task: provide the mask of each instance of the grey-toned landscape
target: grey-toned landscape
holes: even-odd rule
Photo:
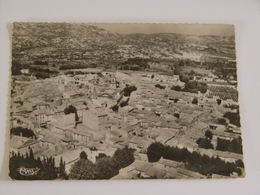
[[[25,23],[15,22],[13,26],[12,46],[10,134],[10,149],[9,176],[15,180],[86,180],[109,179],[113,180],[130,179],[189,179],[212,178],[236,178],[245,176],[243,157],[237,85],[237,73],[234,25],[202,24],[117,24],[53,23]]]

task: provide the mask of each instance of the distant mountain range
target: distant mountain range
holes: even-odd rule
[[[195,52],[200,53],[207,53],[226,56],[235,56],[235,41],[234,36],[223,37],[219,36],[201,36],[166,33],[146,34],[121,34],[109,32],[101,28],[83,23],[14,23],[13,28],[13,38],[12,42],[13,50],[13,58],[16,59],[18,55],[23,57],[26,56],[32,57],[43,56],[58,56],[65,53],[71,58],[77,54],[79,58],[84,57],[104,57],[104,55],[108,58],[146,57],[145,58],[153,57],[158,58],[162,57],[167,58],[175,57],[176,58],[181,57],[183,53]]]

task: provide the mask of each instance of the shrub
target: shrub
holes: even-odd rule
[[[172,85],[171,90],[180,91],[181,91],[181,88],[178,84],[177,86],[173,86]]]
[[[228,119],[230,120],[228,121],[232,124],[238,126],[236,127],[240,127],[240,117],[239,112],[234,113],[232,112],[226,112],[223,116]]]
[[[207,130],[205,133],[205,136],[210,140],[212,140],[213,135],[211,131]]]
[[[198,104],[198,98],[194,97],[192,101],[192,104]]]

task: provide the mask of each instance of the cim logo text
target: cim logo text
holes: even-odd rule
[[[24,176],[28,176],[37,175],[37,174],[40,169],[41,168],[35,167],[37,168],[29,168],[21,167],[16,170],[19,171],[20,174]]]

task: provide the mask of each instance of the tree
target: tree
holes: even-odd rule
[[[21,73],[21,69],[24,67],[25,69],[25,65],[22,64],[17,61],[12,61],[12,65],[11,69],[12,75],[19,75],[23,74]]]
[[[191,75],[195,75],[196,74],[194,70],[192,69],[190,72]]]
[[[147,154],[149,163],[150,162],[155,162],[159,161],[159,160],[162,156],[163,155],[163,151],[164,145],[159,142],[154,142],[156,143],[152,143],[147,149]]]
[[[32,137],[36,137],[35,132],[30,129],[22,127],[15,127],[11,128],[11,135],[16,135],[30,138]]]
[[[202,82],[199,82],[198,85],[198,91],[200,91],[202,93],[206,93],[208,88],[207,84]]]
[[[127,106],[130,99],[131,98],[127,98],[127,100],[126,101],[122,101],[120,104],[120,108],[121,107]]]
[[[118,112],[119,106],[117,104],[113,106],[112,105],[111,109],[116,112]]]
[[[238,166],[234,163],[227,163],[223,160],[222,160],[218,157],[210,157],[206,155],[201,155],[200,153],[196,152],[189,152],[186,147],[181,149],[177,147],[164,146],[163,144],[156,142],[157,143],[153,143],[148,147],[148,151],[147,153],[149,161],[149,162],[156,162],[162,157],[166,159],[177,161],[186,163],[185,164],[185,168],[192,171],[198,172],[204,175],[218,174],[223,175],[229,176],[232,172],[237,172],[239,176],[241,173],[241,169],[236,167]],[[206,138],[202,139],[201,137],[199,142],[203,142],[203,140],[205,140],[210,141]],[[151,157],[155,157],[152,161]],[[242,162],[238,162],[239,165]]]
[[[166,87],[167,86],[163,86],[159,84],[157,84],[154,86],[160,89],[165,89]]]
[[[123,92],[124,96],[129,97],[130,96],[132,92],[137,90],[137,87],[135,86],[126,86],[123,90]]]
[[[37,65],[48,65],[48,62],[46,61],[34,61],[34,64]]]
[[[182,73],[179,77],[181,82],[188,83],[189,81],[189,77],[183,74]]]
[[[174,98],[174,103],[176,103],[180,100],[178,98]]]
[[[204,83],[192,80],[185,79],[184,82],[185,80],[185,86],[184,91],[187,91],[193,93],[198,93],[199,90],[202,93],[206,93],[208,88],[206,83]]]
[[[179,65],[176,65],[174,71],[174,75],[179,75],[181,73],[181,69],[180,69]]]
[[[177,86],[173,86],[172,85],[171,90],[180,91],[181,91],[181,88],[178,84]]]
[[[179,118],[180,116],[180,114],[178,113],[174,113],[173,116],[176,116],[174,117]]]
[[[94,170],[94,166],[92,162],[88,160],[82,159],[80,159],[72,165],[70,172],[69,178],[72,179],[82,180],[95,179],[95,175],[93,171]]]
[[[46,159],[42,160],[39,158],[35,159],[33,155],[32,150],[31,149],[29,155],[27,152],[25,156],[19,154],[19,151],[17,155],[13,153],[9,161],[9,166],[10,170],[9,174],[11,178],[19,180],[52,180],[57,178],[57,169],[55,166],[55,162],[54,158],[50,157],[51,158],[44,158]],[[22,167],[29,168],[35,168],[37,167],[39,169],[35,174],[29,175],[24,176],[18,171],[17,170]]]
[[[29,158],[32,160],[34,160],[34,156],[32,148],[30,148],[29,154]]]
[[[87,155],[85,151],[82,151],[80,154],[80,159],[83,159],[88,160]]]
[[[235,164],[239,167],[244,168],[244,164],[242,160],[241,159],[237,159],[239,160],[236,160]]]
[[[220,105],[222,101],[221,99],[218,99],[216,100],[218,105]]]
[[[232,141],[219,138],[217,140],[217,145],[216,150],[225,151],[233,152],[236,153],[241,154],[243,153],[242,148],[242,140],[240,136],[238,138],[234,138]]]
[[[109,179],[118,174],[119,172],[119,170],[114,162],[113,158],[108,157],[106,156],[102,156],[104,157],[100,157],[96,164],[94,168],[95,178],[98,179]]]
[[[113,157],[113,159],[114,163],[118,166],[116,167],[123,168],[129,165],[134,162],[134,157],[133,150],[130,149],[126,147],[122,148],[124,149],[117,149],[114,154]]]
[[[226,119],[225,118],[221,118],[219,119],[218,120],[218,124],[226,125],[227,123]]]
[[[65,160],[64,162],[61,156],[60,160],[60,164],[58,170],[58,177],[61,179],[66,179],[64,180],[68,179],[68,176],[65,170]]]
[[[72,114],[70,113],[75,113],[75,120],[78,121],[79,119],[76,108],[72,105],[69,106],[64,109],[64,110],[65,115]]]
[[[182,60],[179,61],[179,66],[184,66],[184,61]]]
[[[210,140],[206,138],[199,138],[196,143],[198,144],[200,148],[210,149],[214,149],[214,148]]]
[[[198,98],[194,97],[192,101],[192,104],[198,104]]]
[[[207,130],[205,133],[205,136],[210,140],[212,140],[213,135],[211,131]]]
[[[225,118],[228,118],[230,123],[235,125],[239,127],[240,127],[240,118],[239,111],[236,113],[230,112],[226,112],[224,115]]]

